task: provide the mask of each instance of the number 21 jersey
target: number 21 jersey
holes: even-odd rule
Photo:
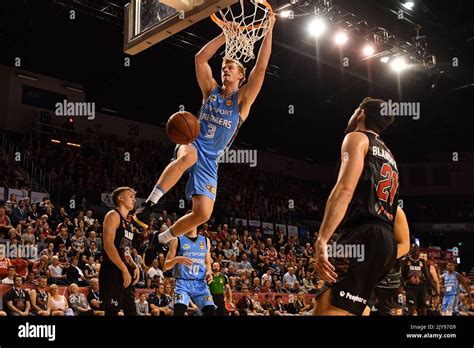
[[[377,222],[388,225],[393,228],[398,204],[399,188],[399,178],[397,165],[391,152],[377,134],[370,132],[363,132],[369,138],[369,147],[364,162],[364,167],[341,227],[345,229],[358,225]]]

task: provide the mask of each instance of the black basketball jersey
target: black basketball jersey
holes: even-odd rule
[[[118,213],[120,217],[120,221],[119,225],[116,230],[114,241],[115,248],[116,248],[119,254],[121,259],[126,263],[128,263],[128,258],[131,257],[131,252],[133,239],[134,233],[133,235],[132,225],[130,221],[124,219],[122,215],[118,209],[113,209]],[[112,262],[109,257],[104,248],[104,262]]]
[[[386,224],[393,228],[398,203],[399,189],[399,178],[397,166],[393,156],[390,151],[378,135],[370,132],[361,132],[367,135],[369,142],[368,152],[365,157],[363,170],[360,177],[351,201],[341,226],[342,230],[358,225],[369,223],[378,222]]]
[[[403,273],[406,281],[413,284],[418,284],[426,282],[426,264],[424,260],[419,259],[415,260],[408,258],[404,265],[404,269]]]

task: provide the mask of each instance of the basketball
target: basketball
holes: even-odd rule
[[[174,142],[178,144],[188,144],[192,142],[198,135],[200,130],[200,126],[199,122],[196,117],[192,113],[185,111],[177,112],[171,116],[167,122],[166,128],[166,132],[169,138]]]

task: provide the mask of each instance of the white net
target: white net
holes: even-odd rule
[[[239,61],[248,62],[255,58],[254,49],[255,43],[264,37],[269,28],[269,20],[272,13],[271,7],[266,1],[256,0],[240,0],[239,3],[219,11],[211,17],[222,29],[225,35],[226,41],[225,58],[234,59]]]

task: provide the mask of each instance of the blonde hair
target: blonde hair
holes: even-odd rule
[[[246,78],[246,69],[243,65],[243,64],[238,61],[239,60],[228,58],[224,58],[223,62],[223,66],[224,65],[231,63],[235,63],[239,69],[240,72],[242,73],[243,77],[239,82],[239,87],[245,82]]]
[[[134,194],[136,194],[136,191],[133,189],[129,187],[123,186],[124,187],[119,187],[114,190],[111,195],[111,197],[115,205],[118,206],[118,196],[122,193],[126,191],[130,191]]]

